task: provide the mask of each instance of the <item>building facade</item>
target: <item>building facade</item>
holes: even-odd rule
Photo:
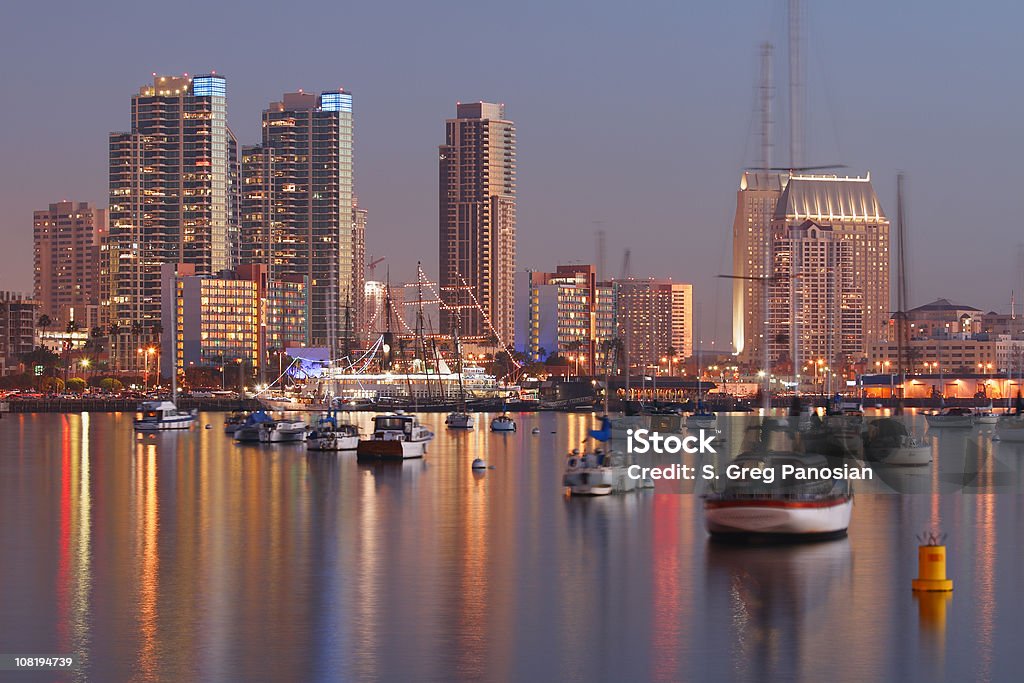
[[[161,372],[169,376],[174,366],[180,374],[189,366],[222,366],[226,363],[242,363],[260,374],[267,368],[272,353],[280,353],[283,349],[309,346],[310,288],[306,276],[292,275],[270,280],[266,267],[260,264],[242,265],[232,271],[223,271],[215,276],[199,275],[191,264],[164,264],[162,276],[163,295],[166,301],[175,301],[175,307],[165,307],[161,343]]]
[[[81,328],[89,323],[88,308],[99,304],[99,249],[107,229],[107,212],[88,203],[64,201],[48,205],[48,209],[34,212],[33,223],[34,297],[39,304],[40,314],[49,316],[55,327],[64,328],[72,321]]]
[[[311,287],[311,343],[338,352],[347,333],[350,337],[357,328],[358,321],[345,329],[346,318],[357,321],[362,294],[366,209],[356,208],[353,189],[353,102],[351,93],[340,90],[318,94],[302,92],[284,94],[281,101],[271,103],[263,113],[262,144],[242,149],[242,209],[240,258],[245,263],[267,264],[270,280],[285,275],[307,276]]]
[[[763,339],[766,329],[765,303],[772,274],[771,226],[776,207],[788,180],[788,174],[745,171],[741,177],[737,198],[733,230],[733,346],[742,363],[761,363],[764,353]]]
[[[522,350],[533,360],[544,360],[547,354],[556,353],[563,356],[574,355],[574,359],[587,374],[595,374],[599,341],[597,334],[597,289],[596,268],[592,265],[559,265],[554,272],[526,271],[520,275],[519,293],[521,304],[517,313],[518,328],[516,334]]]
[[[450,334],[459,318],[461,337],[483,340],[495,335],[501,344],[512,346],[515,342],[516,186],[516,131],[514,123],[506,119],[504,105],[479,102],[457,104],[457,118],[446,120],[446,142],[439,147],[439,281],[448,309],[442,317],[441,332]]]
[[[237,235],[237,143],[227,124],[226,78],[216,74],[198,76],[154,76],[152,85],[143,86],[131,100],[131,130],[109,135],[109,230],[101,248],[100,301],[102,318],[109,324],[128,326],[138,323],[148,326],[162,318],[161,266],[169,262],[193,265],[197,274],[208,275],[232,267]],[[135,353],[111,358],[118,369],[138,369]]]
[[[790,176],[774,211],[771,227],[772,265],[768,317],[770,362],[788,367],[798,374],[801,363],[810,358],[821,358],[831,367],[838,368],[866,357],[871,344],[887,337],[890,299],[889,280],[889,224],[871,184],[870,177]]]
[[[644,372],[673,373],[673,363],[680,364],[693,353],[692,317],[693,299],[692,285],[650,278],[620,280],[616,282],[616,315],[619,328],[619,338],[623,340],[629,367]]]
[[[38,302],[19,293],[0,290],[0,375],[6,376],[18,370],[21,356],[31,352],[35,346],[35,335],[36,323],[40,308]]]

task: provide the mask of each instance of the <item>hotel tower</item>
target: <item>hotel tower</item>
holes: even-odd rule
[[[457,104],[457,118],[446,120],[446,143],[439,147],[439,277],[442,298],[449,307],[442,316],[441,333],[450,334],[456,324],[456,310],[460,318],[460,335],[483,340],[493,337],[510,347],[514,342],[514,288],[516,253],[516,133],[514,123],[505,118],[504,105],[477,102]]]

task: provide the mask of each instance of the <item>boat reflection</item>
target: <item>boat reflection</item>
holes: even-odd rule
[[[731,673],[734,679],[781,680],[812,680],[821,676],[821,671],[802,670],[816,659],[814,653],[817,635],[830,621],[835,610],[844,608],[851,581],[852,557],[850,540],[843,538],[822,543],[785,546],[738,546],[709,542],[706,547],[707,569],[707,603],[710,614],[732,614],[730,622],[712,621],[729,624],[727,637],[732,644]]]

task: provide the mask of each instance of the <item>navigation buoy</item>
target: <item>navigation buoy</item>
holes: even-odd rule
[[[472,465],[472,469],[476,470],[487,469],[486,463],[482,459],[478,458],[473,461]]]
[[[953,590],[953,581],[946,577],[946,548],[944,544],[945,535],[931,533],[919,537],[920,544],[918,550],[918,577],[912,580],[912,587],[914,591],[924,591],[928,592],[937,591],[947,592]]]
[[[532,435],[533,434],[538,434],[540,433],[540,429],[536,427],[531,430]]]

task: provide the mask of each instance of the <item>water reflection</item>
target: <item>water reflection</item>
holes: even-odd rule
[[[913,427],[933,448],[934,464],[897,473],[917,495],[875,495],[859,488],[848,539],[813,546],[738,548],[707,543],[699,496],[648,492],[591,500],[568,499],[559,484],[565,451],[593,425],[590,415],[520,415],[517,434],[447,433],[442,415],[423,418],[439,434],[423,461],[358,465],[353,455],[308,452],[296,446],[238,446],[217,430],[135,437],[129,415],[15,415],[0,422],[6,445],[0,455],[0,621],[7,651],[74,651],[88,661],[81,680],[576,680],[819,679],[837,672],[850,679],[928,680],[947,666],[950,680],[1005,679],[1017,655],[1024,573],[1015,547],[1024,532],[1024,504],[1019,494],[1021,446],[990,442],[982,432],[925,433],[922,419],[911,416]],[[937,602],[912,595],[916,533],[933,527],[947,531],[955,599]],[[958,489],[942,476],[977,471],[976,485]],[[495,468],[474,474],[469,463],[482,456]],[[736,428],[726,438],[730,449],[743,441]]]

